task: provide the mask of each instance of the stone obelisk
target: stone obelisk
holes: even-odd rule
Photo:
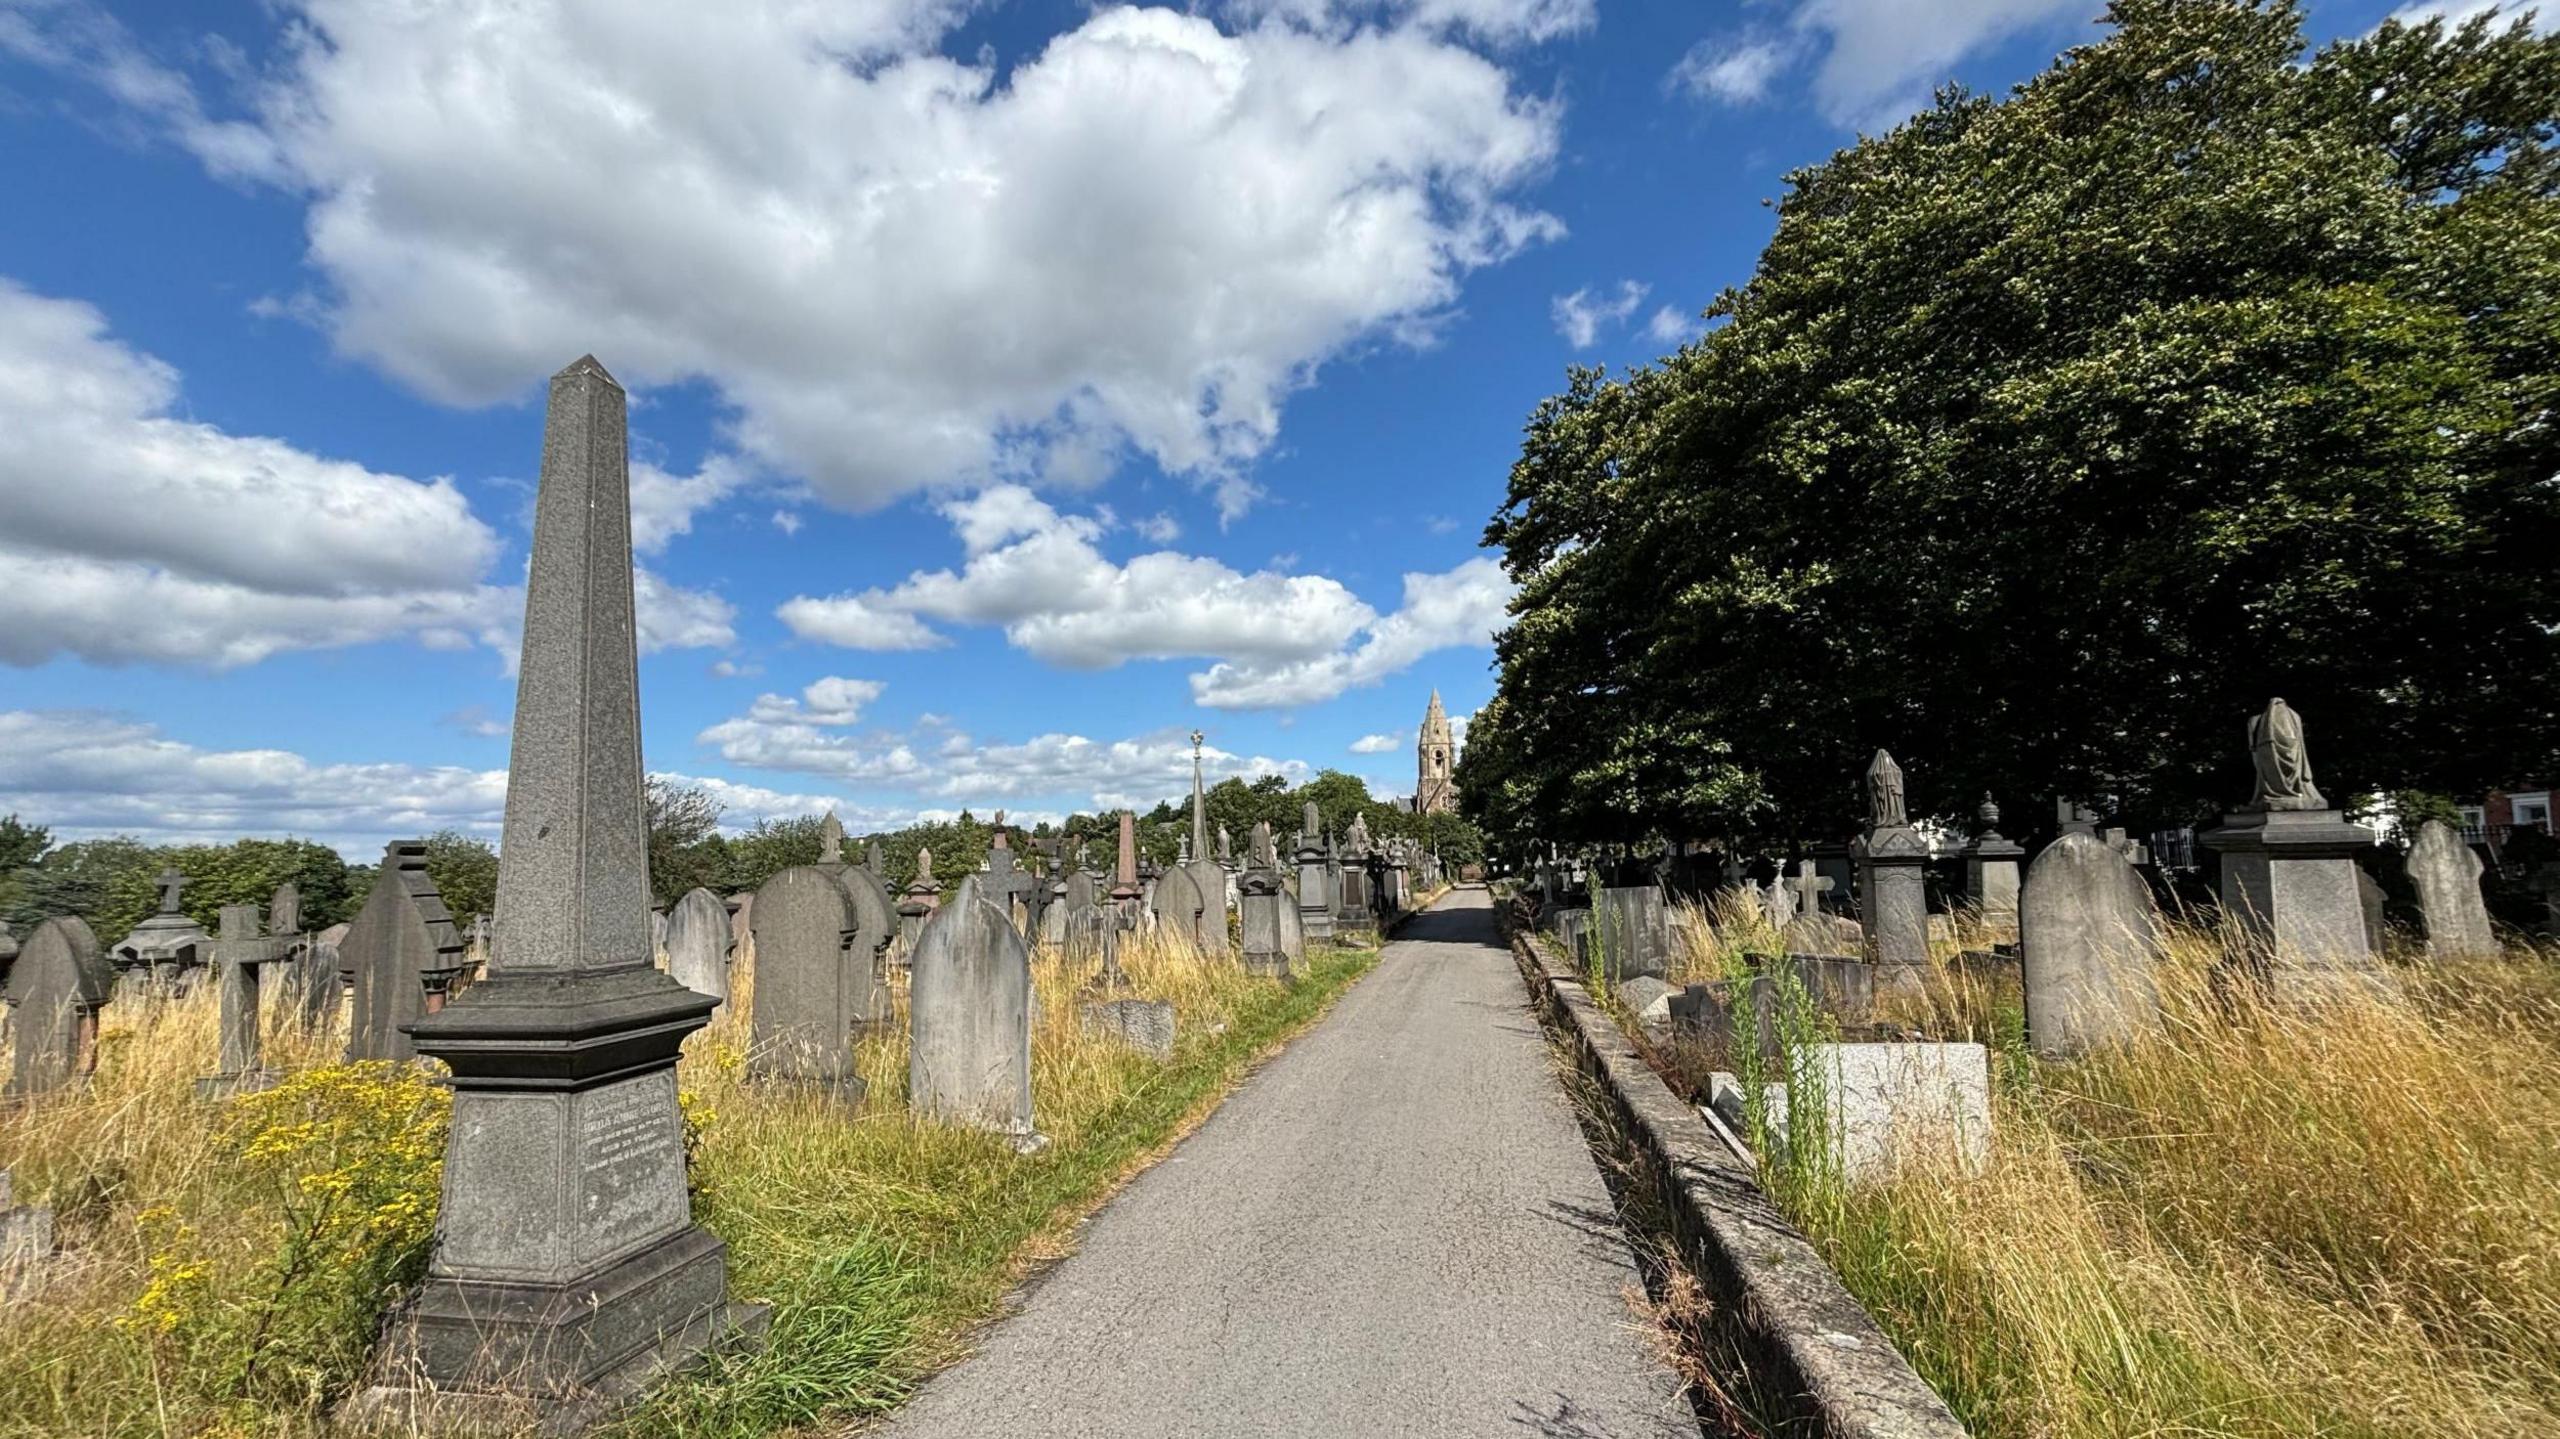
[[[537,502],[497,897],[497,940],[486,976],[441,1011],[407,1025],[418,1052],[450,1067],[454,1096],[437,1245],[422,1290],[395,1320],[360,1408],[375,1420],[574,1431],[603,1416],[660,1375],[763,1323],[762,1311],[727,1302],[724,1244],[690,1218],[675,1071],[681,1040],[706,1022],[715,1002],[654,967],[643,810],[624,390],[589,356],[552,378]]]

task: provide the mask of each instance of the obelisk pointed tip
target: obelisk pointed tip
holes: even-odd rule
[[[619,383],[592,354],[584,354],[554,376],[554,382],[585,376],[597,377],[619,389]]]

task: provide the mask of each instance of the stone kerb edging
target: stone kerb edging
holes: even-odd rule
[[[1575,974],[1556,968],[1526,934],[1513,932],[1509,939],[1542,1019],[1569,1042],[1579,1068],[1598,1082],[1638,1147],[1680,1232],[1677,1237],[1692,1269],[1724,1312],[1739,1319],[1748,1362],[1765,1393],[1790,1395],[1798,1418],[1831,1439],[1957,1439],[1968,1432],[1805,1238],[1769,1201],[1752,1170],[1647,1065]]]

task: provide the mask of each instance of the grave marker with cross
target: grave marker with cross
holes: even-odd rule
[[[989,899],[1013,921],[1018,931],[1028,931],[1037,914],[1037,895],[1044,887],[1038,878],[1019,868],[1003,833],[1000,829],[988,857],[989,871],[983,886]]]
[[[299,933],[264,934],[259,906],[253,903],[224,906],[220,914],[218,935],[209,948],[220,979],[220,1049],[217,1073],[196,1080],[198,1098],[214,1098],[271,1087],[277,1077],[262,1068],[260,990],[264,967],[291,960],[305,940]]]
[[[1815,863],[1809,859],[1799,859],[1794,877],[1787,882],[1787,887],[1794,892],[1796,914],[1801,917],[1813,917],[1822,914],[1821,896],[1834,888],[1834,881],[1815,872]]]

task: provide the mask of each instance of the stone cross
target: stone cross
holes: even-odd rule
[[[1819,915],[1822,911],[1822,896],[1835,886],[1830,878],[1817,875],[1814,863],[1809,859],[1798,859],[1793,877],[1787,881],[1787,887],[1794,892],[1796,914],[1803,916]]]
[[[435,1427],[571,1429],[592,1415],[593,1395],[626,1395],[753,1330],[751,1311],[728,1303],[724,1243],[692,1222],[675,1069],[682,1041],[706,1022],[714,1004],[653,965],[644,805],[625,391],[590,355],[552,378],[534,516],[495,912],[502,922],[486,978],[409,1028],[418,1051],[447,1065],[454,1090],[436,1245],[422,1291],[398,1310],[369,1369],[380,1381],[349,1399],[355,1427],[405,1427],[430,1412]]]
[[[173,915],[180,912],[181,896],[185,883],[185,876],[174,867],[166,867],[159,875],[156,882],[159,893],[159,913]]]
[[[984,886],[988,898],[1019,928],[1036,916],[1037,904],[1035,897],[1043,886],[1036,877],[1018,868],[1013,854],[999,830],[996,843],[989,853],[989,871]]]
[[[242,904],[222,908],[217,936],[211,947],[212,961],[217,967],[220,987],[220,1043],[218,1071],[195,1082],[199,1098],[213,1098],[272,1087],[275,1077],[261,1065],[260,989],[263,968],[289,959],[303,942],[303,936],[293,932],[263,933],[258,905]]]

